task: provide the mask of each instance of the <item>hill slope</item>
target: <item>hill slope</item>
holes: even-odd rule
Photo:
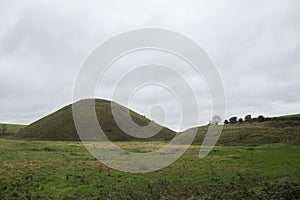
[[[76,130],[73,119],[72,108],[72,104],[71,104],[35,122],[24,128],[17,133],[15,137],[18,138],[30,139],[53,140],[80,140]],[[111,141],[132,141],[141,140],[143,139],[136,138],[125,133],[117,126],[112,114],[111,105],[112,102],[104,100],[96,99],[87,99],[75,103],[78,107],[82,104],[88,104],[95,100],[95,107],[98,119],[102,129],[107,136]],[[157,124],[155,126],[163,129],[156,135],[144,140],[169,140],[175,136],[175,132],[172,131]],[[144,117],[133,111],[129,110],[131,117],[135,122],[141,126],[149,125],[150,120]],[[117,108],[117,115],[120,117],[124,116],[128,111],[128,109],[118,104],[113,103]],[[91,115],[86,109],[82,109],[80,116],[85,119]]]
[[[224,145],[247,146],[255,146],[269,144],[280,143],[294,145],[300,145],[300,121],[296,120],[288,120],[284,116],[282,121],[279,117],[272,121],[250,123],[234,124],[230,124],[224,125],[221,136],[218,141],[217,145]],[[198,133],[194,141],[195,144],[201,144],[204,138],[207,131],[207,126],[203,126],[198,128]]]
[[[16,133],[21,129],[25,127],[26,127],[26,125],[16,124],[12,124],[0,123],[0,133],[2,129],[1,128],[2,124],[6,124],[5,125],[7,129],[7,133]]]
[[[286,120],[293,121],[300,121],[300,114],[291,114],[293,115],[289,115],[274,117],[273,120],[284,121],[288,121]]]

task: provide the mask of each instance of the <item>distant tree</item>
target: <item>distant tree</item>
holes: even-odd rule
[[[2,135],[5,135],[7,132],[7,128],[6,124],[1,124],[1,131]]]
[[[243,119],[241,118],[239,118],[238,122],[241,123],[243,123]]]
[[[265,117],[261,115],[259,115],[257,119],[259,123],[260,122],[264,122],[265,121]]]
[[[232,117],[229,119],[229,123],[232,124],[236,124],[237,122],[237,117],[235,116],[236,117]]]
[[[212,120],[210,120],[210,124],[218,125],[222,120],[220,116],[216,115],[215,114],[212,118]]]
[[[164,137],[165,144],[166,143],[168,143],[169,139],[170,138]]]
[[[249,114],[245,116],[245,122],[250,123],[251,123],[251,115]]]
[[[224,122],[224,124],[229,124],[229,120],[228,122],[227,118]]]

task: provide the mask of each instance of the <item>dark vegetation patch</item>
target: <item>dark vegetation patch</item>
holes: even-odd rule
[[[29,174],[16,174],[10,179],[0,179],[0,199],[76,199],[79,197],[86,199],[200,199],[247,199],[251,200],[260,199],[298,199],[300,196],[300,183],[289,179],[277,180],[269,180],[265,177],[251,176],[238,173],[229,180],[225,180],[216,174],[210,175],[207,179],[201,180],[196,180],[191,184],[185,180],[176,178],[172,179],[163,177],[154,179],[150,181],[144,180],[138,184],[133,181],[128,181],[121,175],[116,176],[109,173],[105,175],[107,177],[94,177],[94,184],[90,184],[90,178],[85,175],[70,173],[64,176],[64,180],[60,180],[65,183],[64,193],[56,194],[47,188],[47,183],[52,181],[46,176],[32,172]],[[86,185],[86,187],[77,187],[80,185]],[[85,193],[92,190],[92,193]],[[107,187],[108,183],[113,183]],[[100,170],[99,173],[105,173]],[[112,180],[116,182],[114,185]],[[120,182],[123,185],[120,187]]]

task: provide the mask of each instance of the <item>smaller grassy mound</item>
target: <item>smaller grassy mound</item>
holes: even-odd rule
[[[295,121],[287,120],[285,121],[279,120],[277,121],[271,121],[250,123],[236,124],[230,124],[224,125],[221,135],[217,144],[220,145],[248,146],[255,146],[268,144],[281,143],[293,145],[300,145],[300,121]],[[195,144],[201,144],[204,138],[207,131],[207,126],[199,127],[197,136],[194,141]]]

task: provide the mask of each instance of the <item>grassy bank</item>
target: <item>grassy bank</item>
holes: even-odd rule
[[[224,125],[223,128],[222,133],[218,141],[218,145],[244,146],[257,146],[269,144],[274,144],[278,143],[292,145],[300,145],[300,121],[291,120],[287,120],[283,121],[282,120],[278,121],[270,121],[259,123],[260,122],[253,123],[231,124]],[[198,128],[198,133],[194,141],[195,144],[200,144],[202,143],[207,131],[207,126],[203,126]]]
[[[25,127],[26,127],[26,125],[14,124],[5,124],[5,125],[7,129],[6,131],[9,133],[16,133],[21,129]],[[2,125],[0,122],[0,130],[2,130]]]

